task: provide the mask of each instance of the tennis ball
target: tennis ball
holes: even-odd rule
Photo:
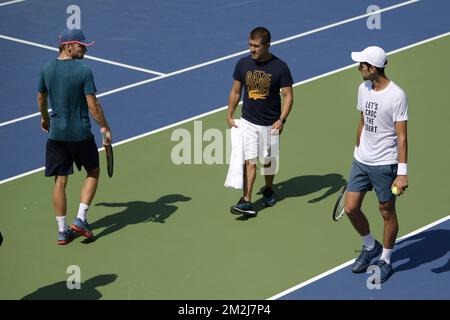
[[[394,188],[393,186],[391,190],[394,195],[398,195],[398,190],[397,186],[394,186]]]

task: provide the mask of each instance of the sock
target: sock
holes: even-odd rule
[[[65,218],[67,217],[63,216],[56,216],[56,218],[58,225],[58,231],[60,232],[64,232],[66,228],[66,223]]]
[[[78,212],[77,217],[78,218],[80,218],[84,223],[87,219],[87,215],[89,207],[88,205],[81,203],[80,203]]]
[[[383,247],[382,255],[381,256],[380,261],[381,259],[383,260],[388,264],[390,264],[391,254],[392,256],[392,250],[394,249],[387,249]]]
[[[365,248],[370,251],[370,250],[374,248],[375,245],[375,241],[371,233],[370,233],[365,236],[361,237],[363,238]]]

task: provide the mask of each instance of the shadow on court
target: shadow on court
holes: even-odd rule
[[[401,241],[395,246],[403,246],[398,249],[393,251],[392,262],[395,263],[396,261],[407,260],[406,262],[395,267],[395,273],[416,268],[423,264],[432,262],[446,255],[450,250],[450,230],[440,229],[436,229],[423,232]],[[430,267],[432,272],[437,273],[441,273],[450,271],[450,260],[442,266],[431,265]]]
[[[323,194],[318,197],[308,200],[308,203],[315,203],[325,199],[341,190],[342,188],[347,182],[342,175],[333,173],[334,174],[318,175],[309,175],[293,177],[291,179],[274,184],[274,190],[278,203],[288,198],[300,197],[315,193],[323,189],[326,189]],[[264,207],[262,204],[262,199],[260,198],[254,203],[258,211],[262,210]],[[256,194],[262,196],[262,189]]]
[[[277,202],[281,202],[287,198],[292,198],[306,196],[317,192],[323,189],[326,189],[323,194],[318,197],[308,200],[308,203],[316,203],[340,191],[347,182],[342,175],[333,173],[334,174],[318,175],[309,175],[293,177],[294,178],[274,184],[273,188],[276,195]],[[256,196],[259,200],[254,201],[254,205],[258,213],[265,209],[262,203],[262,192],[265,187],[262,187]],[[245,215],[237,217],[236,220],[245,221],[252,219]]]
[[[23,297],[21,300],[98,300],[103,296],[96,288],[107,285],[115,281],[117,278],[117,274],[105,274],[93,277],[80,284],[82,288],[78,289],[67,289],[67,281],[62,281],[40,288],[33,292]]]
[[[450,271],[450,259],[449,259],[446,264],[443,265],[439,267],[431,269],[432,272],[437,273],[441,273],[445,272]]]
[[[98,220],[91,224],[92,230],[103,228],[107,228],[98,234],[96,234],[93,240],[84,239],[83,243],[88,243],[118,231],[129,225],[151,222],[163,223],[179,208],[172,203],[181,202],[185,202],[191,200],[191,198],[178,194],[164,195],[154,202],[134,201],[123,203],[97,203],[96,206],[104,206],[114,208],[123,208],[125,209],[117,213],[106,216]]]

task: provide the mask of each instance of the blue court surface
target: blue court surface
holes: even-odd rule
[[[445,300],[450,299],[450,292],[449,288],[450,278],[450,215],[438,223],[434,223],[432,227],[426,228],[420,232],[408,235],[397,241],[391,262],[394,268],[394,272],[388,281],[376,288],[368,283],[373,273],[352,274],[351,265],[343,267],[315,281],[302,287],[291,289],[275,298],[282,300],[294,300],[325,299],[330,300],[389,299],[412,300],[416,299]]]
[[[359,50],[370,44],[376,43],[388,52],[449,32],[450,3],[444,0],[408,1],[381,1],[379,8],[392,8],[381,14],[382,29],[368,30],[365,17],[361,18],[372,1],[281,1],[275,4],[270,1],[158,1],[152,6],[141,0],[119,10],[121,1],[77,1],[82,13],[82,26],[88,37],[98,42],[88,50],[89,55],[145,69],[141,71],[85,59],[85,63],[92,67],[102,103],[105,108],[117,142],[226,106],[233,67],[238,59],[247,53],[247,32],[256,25],[263,24],[272,32],[272,52],[288,62],[296,83],[351,64],[348,52]],[[56,56],[56,52],[35,45],[57,47],[57,36],[64,27],[67,18],[66,9],[72,1],[26,1],[0,7],[0,58],[5,62],[0,67],[4,79],[0,88],[2,103],[0,115],[0,149],[9,151],[0,153],[0,181],[43,167],[45,135],[38,134],[40,122],[36,116],[22,120],[16,120],[37,113],[36,99],[37,81],[41,65]],[[19,41],[28,41],[34,44],[25,44]],[[247,12],[259,12],[251,16]],[[241,53],[231,58],[226,56]]]

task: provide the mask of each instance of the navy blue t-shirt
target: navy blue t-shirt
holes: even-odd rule
[[[256,125],[270,126],[280,118],[281,112],[281,107],[280,88],[292,86],[293,82],[289,68],[285,62],[273,55],[268,61],[260,62],[254,59],[250,55],[239,60],[235,68],[233,76],[234,79],[241,82],[244,86],[244,92],[242,114],[242,118]]]

